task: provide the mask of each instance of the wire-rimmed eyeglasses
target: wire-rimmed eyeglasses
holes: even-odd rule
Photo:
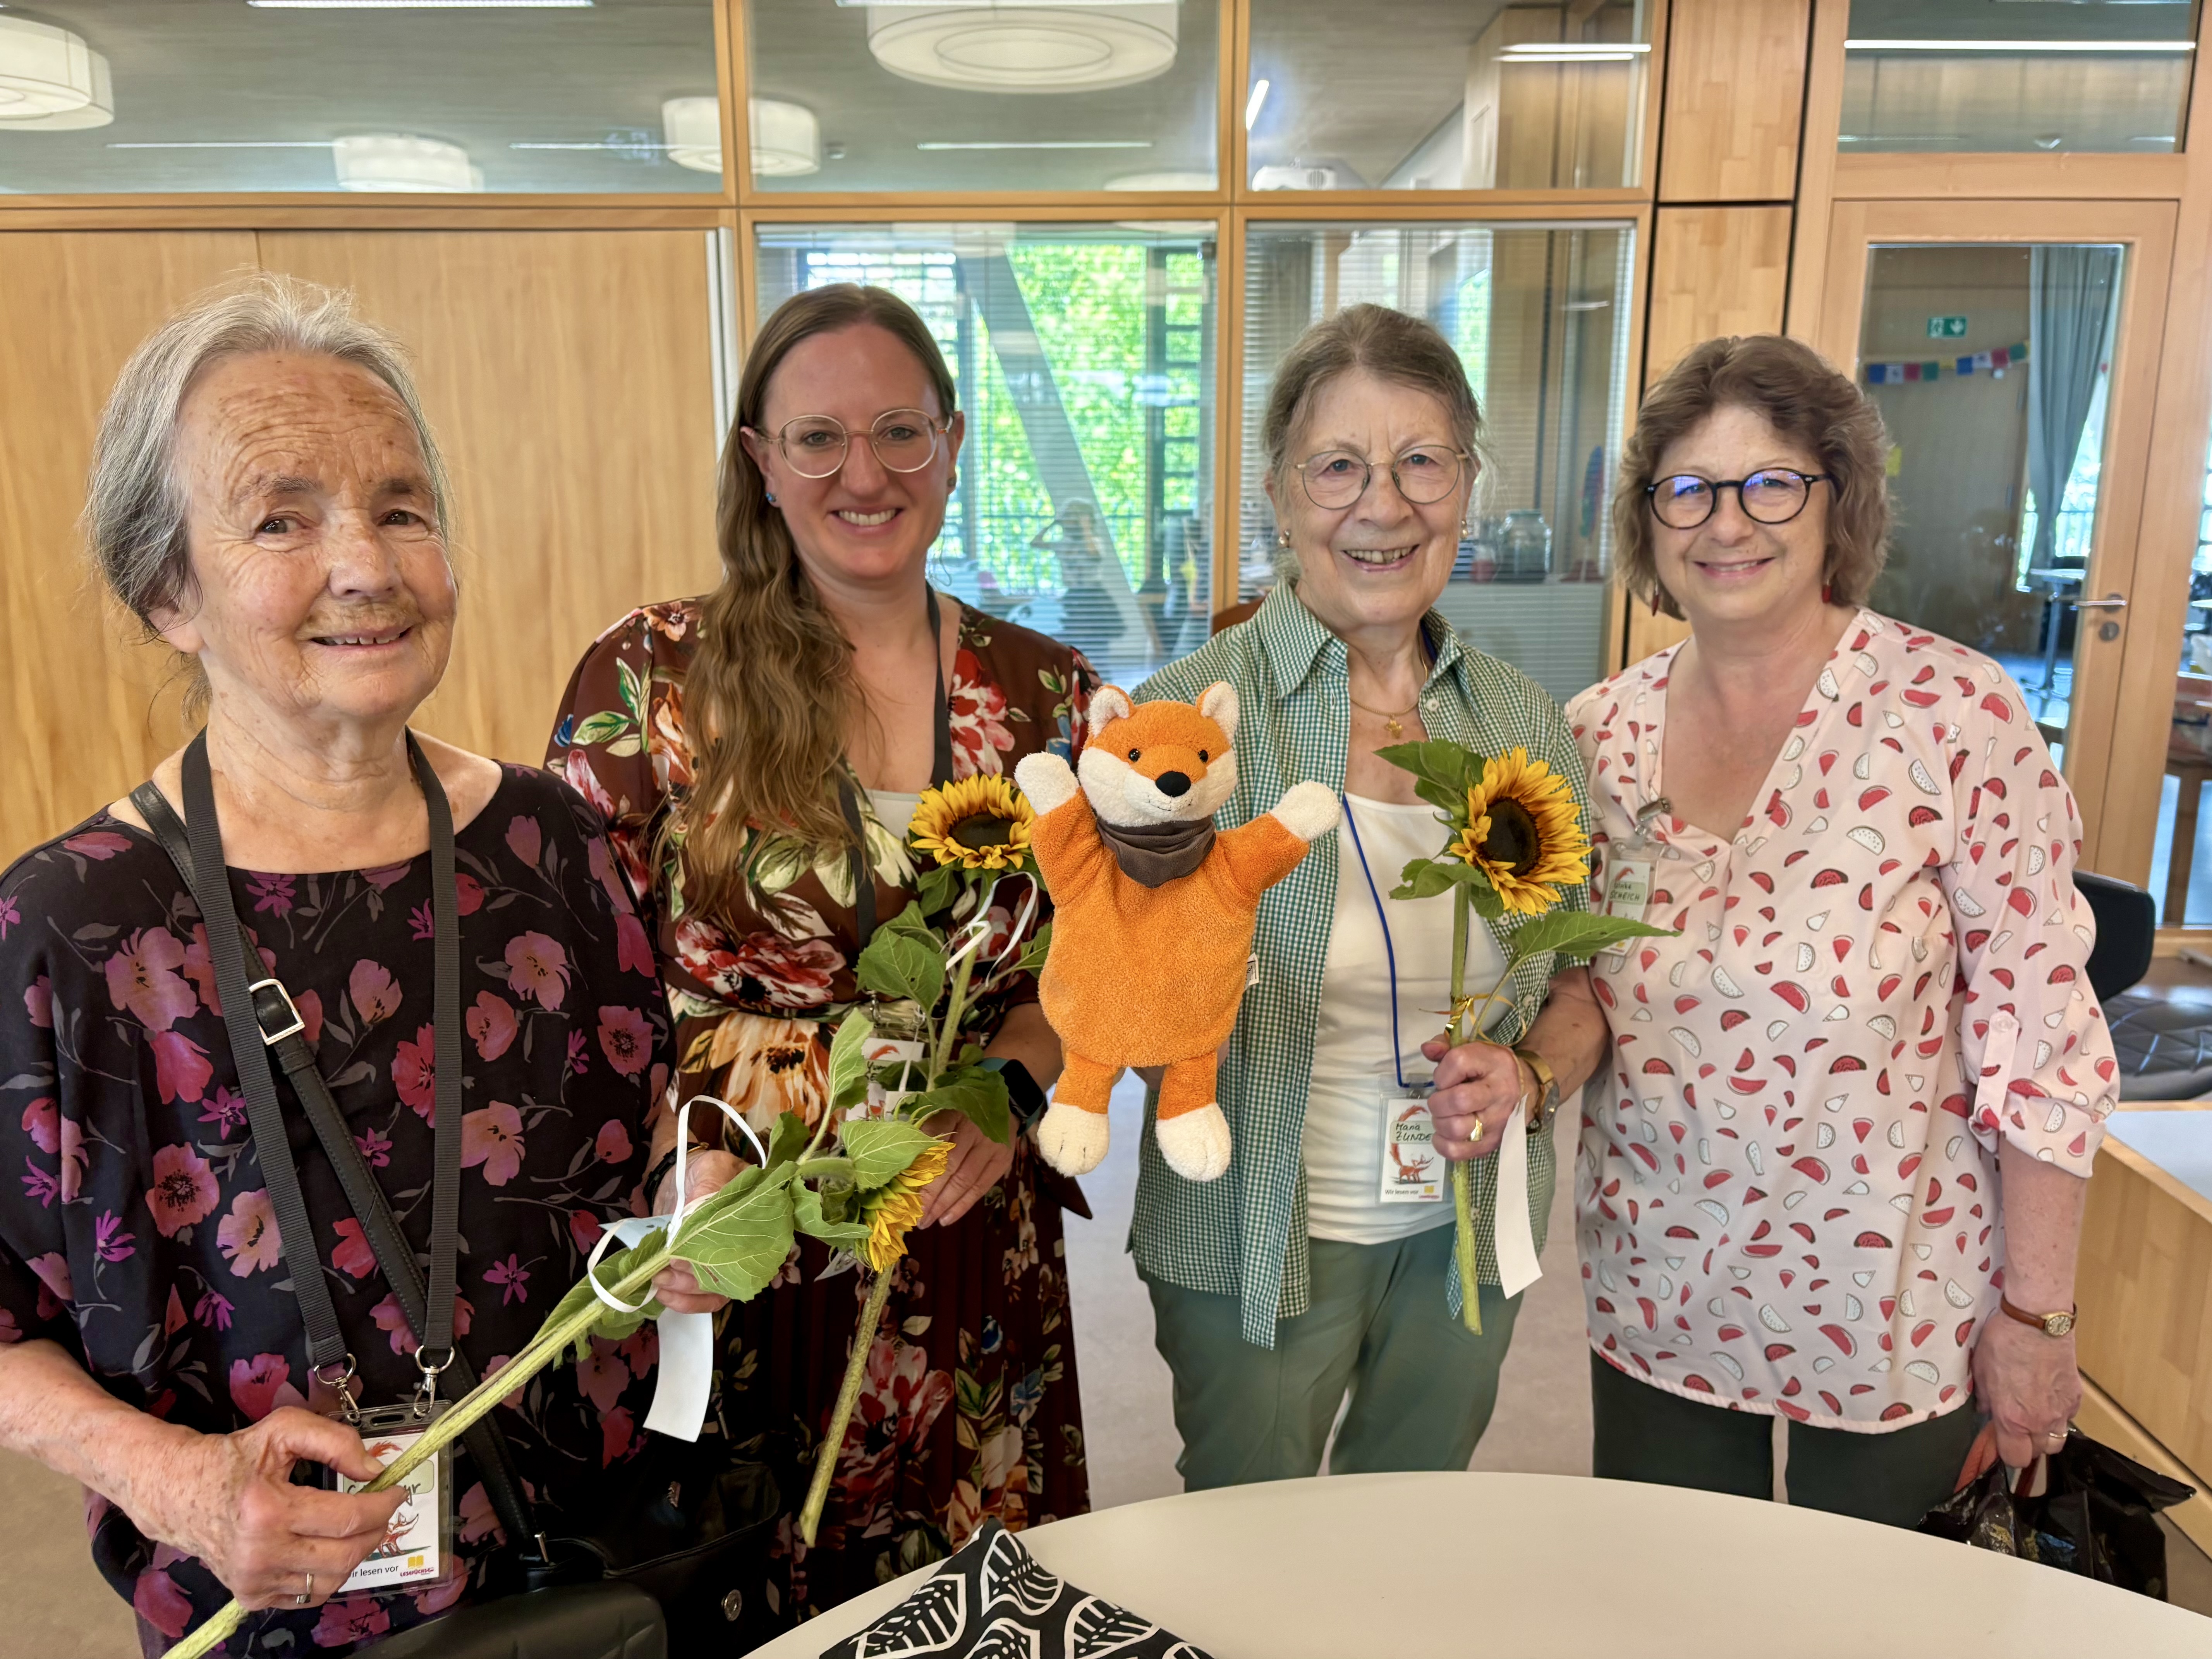
[[[858,435],[868,441],[878,463],[889,471],[913,474],[927,467],[935,456],[940,434],[949,429],[950,421],[937,421],[919,409],[897,409],[878,416],[869,430]],[[750,427],[743,430],[780,448],[787,464],[802,477],[818,478],[835,475],[846,461],[851,434],[842,423],[828,416],[807,416],[787,422],[773,436]]]
[[[1832,474],[1808,474],[1784,468],[1767,468],[1739,480],[1709,480],[1694,474],[1677,474],[1659,479],[1644,487],[1656,518],[1669,527],[1686,531],[1700,526],[1712,516],[1722,491],[1735,489],[1745,517],[1764,525],[1778,525],[1792,520],[1805,510],[1814,483],[1835,481]]]
[[[1438,445],[1421,445],[1408,448],[1385,464],[1401,495],[1409,502],[1425,505],[1442,500],[1451,494],[1459,480],[1462,463],[1470,459],[1465,452]],[[1322,451],[1294,465],[1308,497],[1318,507],[1340,510],[1356,502],[1368,489],[1376,464],[1349,450]]]

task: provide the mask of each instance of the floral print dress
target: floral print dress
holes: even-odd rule
[[[1011,1172],[957,1224],[911,1232],[812,1551],[798,1540],[795,1517],[832,1409],[865,1288],[848,1259],[802,1237],[772,1290],[731,1313],[724,1332],[716,1413],[739,1453],[767,1462],[784,1498],[769,1592],[793,1622],[954,1550],[988,1517],[1012,1529],[1085,1510],[1088,1489],[1062,1246],[1061,1205],[1082,1202],[1018,1138]],[[683,695],[699,626],[696,600],[641,608],[603,635],[574,672],[548,760],[605,814],[633,881],[656,895],[656,936],[679,1053],[679,1097],[707,1093],[729,1101],[763,1133],[787,1109],[817,1122],[823,1109],[827,1029],[858,1000],[856,897],[849,854],[817,859],[787,838],[755,832],[744,851],[748,883],[738,914],[711,918],[685,910],[680,856],[653,868],[657,832],[693,776]],[[1039,635],[963,608],[949,694],[955,777],[1007,773],[1027,753],[1079,749],[1094,676],[1080,655]],[[915,896],[903,824],[882,823],[859,789],[877,917],[893,918]],[[980,981],[984,1027],[1036,995],[1033,978],[1004,970]],[[1029,928],[1018,895],[992,905],[991,959]]]
[[[1879,1432],[1923,1422],[1968,1403],[1972,1342],[1999,1300],[2005,1258],[1998,1152],[2003,1142],[2086,1179],[2118,1091],[2112,1040],[2085,971],[2095,926],[2073,882],[2081,830],[2073,800],[2014,685],[1994,661],[1949,641],[1863,610],[1844,630],[1744,822],[1724,837],[1659,810],[1673,650],[1657,654],[1574,699],[1567,712],[1589,768],[1598,894],[1626,864],[1649,865],[1647,920],[1680,935],[1638,940],[1591,964],[1613,1040],[1611,1074],[1586,1095],[1576,1191],[1589,1338],[1601,1357],[1630,1376],[1699,1401],[1849,1431]]]
[[[152,837],[103,813],[19,860],[0,884],[0,1341],[53,1340],[119,1401],[207,1434],[243,1430],[282,1405],[333,1410],[329,1391],[309,1379],[305,1334],[220,1009],[204,923],[172,863]],[[598,818],[570,789],[540,772],[508,768],[489,805],[456,834],[465,1036],[456,1337],[481,1376],[496,1371],[577,1280],[604,1223],[633,1212],[643,1171],[646,1119],[670,1076],[669,1030],[646,933]],[[269,969],[293,994],[319,1068],[412,1243],[427,1251],[434,1109],[431,888],[428,854],[398,866],[331,874],[228,873],[235,902]],[[540,1375],[497,1415],[549,1531],[591,1520],[605,1473],[640,1450],[656,1348],[653,1328]],[[414,1340],[313,1133],[280,1083],[294,1158],[362,1405],[404,1402],[418,1382]],[[430,1585],[253,1613],[222,1651],[351,1650],[441,1613],[462,1597],[500,1530],[466,1449],[457,1448],[459,1571]],[[143,1535],[127,1513],[87,1495],[95,1563],[137,1611],[144,1652],[156,1655],[231,1599],[204,1563]]]

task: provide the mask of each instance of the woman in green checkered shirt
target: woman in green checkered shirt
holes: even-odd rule
[[[1583,767],[1557,704],[1507,665],[1467,647],[1433,607],[1451,570],[1479,469],[1480,412],[1455,353],[1429,323],[1364,304],[1310,328],[1282,362],[1262,426],[1285,579],[1253,617],[1152,678],[1138,695],[1192,700],[1216,680],[1234,684],[1241,703],[1238,790],[1218,817],[1224,827],[1264,811],[1293,782],[1318,779],[1345,795],[1346,823],[1261,902],[1255,979],[1223,1057],[1218,1089],[1237,1146],[1226,1176],[1196,1185],[1170,1172],[1146,1137],[1131,1245],[1154,1303],[1158,1346],[1172,1370],[1188,1488],[1315,1474],[1340,1403],[1351,1400],[1330,1457],[1333,1472],[1466,1468],[1490,1416],[1519,1300],[1500,1288],[1495,1148],[1522,1102],[1534,1125],[1595,1067],[1606,1030],[1584,972],[1539,956],[1518,969],[1486,1023],[1487,1041],[1449,1049],[1437,1038],[1450,975],[1450,900],[1389,901],[1403,863],[1442,848],[1441,823],[1377,749],[1427,737],[1496,756],[1520,746],[1566,779],[1583,805]],[[1444,1162],[1475,1157],[1481,1336],[1462,1325]],[[1554,1182],[1550,1133],[1529,1134],[1527,1220],[1509,1219],[1507,1263],[1540,1244]],[[1503,969],[1513,919],[1472,929],[1466,983],[1486,988]],[[1433,1069],[1433,1144],[1421,1146],[1419,1101]]]

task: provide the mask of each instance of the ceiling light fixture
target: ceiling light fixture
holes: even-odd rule
[[[82,38],[64,29],[25,19],[0,18],[0,118],[19,120],[70,114],[86,109],[94,102],[95,92],[94,55]]]
[[[790,177],[807,175],[820,171],[822,149],[818,118],[810,108],[786,100],[756,97],[749,100],[749,143],[751,173],[757,177]]]
[[[1218,187],[1218,180],[1212,172],[1172,170],[1123,174],[1109,179],[1104,188],[1114,191],[1152,193],[1190,191],[1214,191]]]
[[[109,125],[114,120],[114,104],[109,62],[103,54],[88,50],[91,90],[89,100],[80,107],[59,112],[18,112],[19,105],[0,103],[0,132],[24,131],[81,131]],[[0,37],[0,63],[5,63],[7,54],[4,37]],[[15,20],[0,20],[0,31],[8,28]]]
[[[1271,81],[1263,77],[1255,81],[1249,96],[1243,116],[1243,125],[1248,132],[1252,130],[1264,105],[1271,87]]]
[[[1000,0],[961,5],[871,4],[867,8],[868,47],[882,68],[903,78],[930,85],[1007,94],[1038,94],[1116,88],[1150,80],[1171,67],[1177,54],[1177,8],[1152,3],[1096,5],[1005,3]]]
[[[1592,41],[1530,41],[1510,44],[1500,50],[1503,57],[1591,57],[1603,58],[1649,54],[1650,48],[1648,43]]]
[[[1850,39],[1844,42],[1847,52],[1903,52],[2016,53],[2092,53],[2158,54],[2192,52],[2195,43],[2186,40],[2139,41],[2102,40],[2011,40]]]
[[[690,170],[719,173],[722,168],[720,119],[718,98],[710,94],[668,99],[661,106],[665,151],[669,160]]]
[[[483,189],[482,172],[471,165],[466,150],[451,143],[408,135],[375,134],[340,137],[331,143],[339,187],[346,191],[436,193],[469,193]]]

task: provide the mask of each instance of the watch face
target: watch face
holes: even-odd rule
[[[2071,1312],[2060,1312],[2047,1316],[2043,1322],[2046,1334],[2054,1338],[2063,1337],[2071,1333],[2076,1316]]]

